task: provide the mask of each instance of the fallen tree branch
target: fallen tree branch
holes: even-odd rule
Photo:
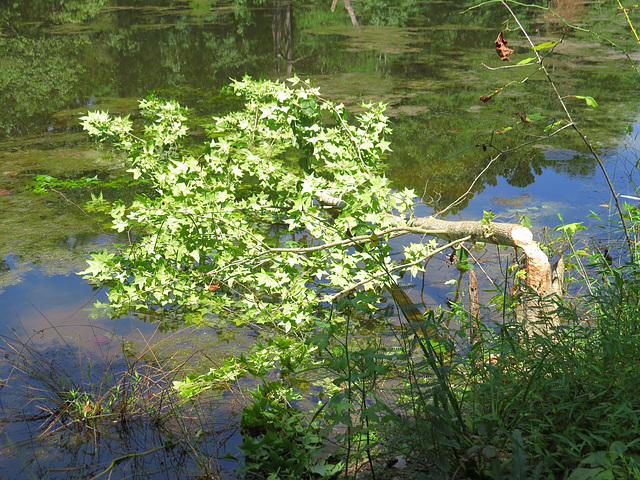
[[[492,222],[488,225],[477,221],[446,221],[431,217],[412,218],[406,224],[411,227],[437,232],[445,231],[446,233],[436,233],[432,235],[450,242],[465,236],[469,236],[471,242],[483,242],[520,248],[524,251],[527,259],[527,285],[541,295],[546,293],[548,288],[551,268],[547,255],[540,249],[538,243],[534,241],[532,232],[527,228],[518,224]]]
[[[391,216],[396,228],[387,230],[384,234],[394,230],[397,234],[410,233],[429,235],[450,242],[456,242],[465,236],[472,242],[481,242],[514,247],[522,249],[526,256],[527,285],[540,295],[545,295],[550,287],[551,268],[548,257],[540,248],[538,243],[534,241],[531,230],[519,224],[492,222],[487,225],[478,221],[447,221],[431,217],[412,218],[408,220],[400,216]],[[321,193],[316,195],[316,200],[339,210],[346,207],[346,203],[327,194]],[[351,238],[346,242],[360,243],[364,241],[369,241],[369,235],[362,238]],[[313,250],[325,248],[323,246],[316,246]]]

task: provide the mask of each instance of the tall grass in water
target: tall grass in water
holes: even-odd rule
[[[157,358],[152,347],[148,345],[136,352],[133,342],[120,341],[116,336],[96,335],[98,344],[87,350],[72,345],[56,330],[61,346],[43,350],[32,339],[0,337],[0,439],[0,455],[5,473],[15,478],[85,478],[139,476],[143,478],[178,478],[185,474],[205,478],[220,478],[219,450],[234,431],[233,410],[225,412],[223,423],[213,409],[210,397],[184,403],[177,398],[170,386],[173,379],[181,367],[169,368],[172,358]]]
[[[556,299],[556,310],[539,315],[534,329],[530,318],[524,321],[513,312],[502,322],[490,324],[488,314],[481,324],[462,308],[452,310],[460,327],[457,332],[443,331],[442,319],[429,311],[422,324],[415,324],[406,341],[407,374],[400,397],[411,413],[395,421],[396,431],[390,436],[389,451],[400,451],[407,460],[406,474],[410,478],[464,479],[469,478],[504,479],[568,478],[572,480],[598,478],[640,478],[640,266],[627,255],[613,259],[610,252],[576,244],[571,249],[579,258],[567,258],[568,269],[578,278],[563,299]],[[627,222],[637,231],[640,209],[626,205]],[[457,335],[472,344],[466,350],[450,346]],[[577,259],[582,266],[576,274]],[[448,338],[444,343],[437,338]]]

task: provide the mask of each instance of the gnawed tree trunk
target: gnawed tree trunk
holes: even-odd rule
[[[471,320],[472,324],[470,334],[471,345],[477,344],[481,339],[480,312],[480,307],[477,278],[474,271],[473,267],[468,268],[468,282],[469,304],[469,308],[471,316]]]
[[[417,228],[436,237],[450,242],[470,235],[470,241],[483,242],[520,248],[526,256],[526,284],[535,294],[525,293],[518,315],[521,320],[526,320],[529,333],[540,333],[544,329],[558,325],[559,320],[554,311],[557,305],[556,300],[562,293],[562,286],[564,274],[564,263],[561,258],[552,270],[547,256],[540,248],[538,243],[534,241],[532,232],[522,225],[506,223],[491,223],[487,225],[479,221],[446,221],[430,217],[410,219],[406,224],[412,228]],[[476,290],[475,302],[477,302],[477,281],[473,272],[469,270],[470,287],[474,286]],[[473,334],[472,342],[479,340],[479,328],[477,325]],[[479,308],[472,306],[472,312],[476,317],[475,321],[479,321]]]
[[[524,299],[516,313],[517,317],[520,321],[526,320],[529,334],[541,334],[560,325],[560,319],[557,312],[558,300],[563,296],[564,270],[564,260],[562,255],[556,263],[552,266],[549,278],[549,285],[545,295],[537,295],[525,294]]]
[[[435,237],[450,241],[467,236],[471,236],[471,242],[483,242],[521,248],[526,256],[527,285],[540,295],[544,295],[549,288],[551,267],[547,255],[540,249],[538,243],[534,241],[533,235],[529,229],[519,224],[493,222],[487,225],[478,221],[446,221],[431,217],[412,218],[406,223],[408,227],[421,229]],[[398,216],[398,221],[402,221]]]
[[[274,53],[276,60],[276,70],[280,73],[283,58],[286,63],[286,69],[289,76],[292,72],[292,33],[291,10],[291,4],[289,0],[274,0],[272,18],[272,32],[274,49]],[[283,29],[284,31],[284,42],[283,39]]]
[[[449,242],[468,237],[470,242],[481,242],[520,248],[526,256],[526,284],[536,295],[526,295],[522,307],[521,315],[533,325],[542,317],[553,319],[556,303],[554,299],[562,295],[562,285],[564,273],[564,263],[561,258],[552,271],[548,257],[534,240],[531,230],[523,225],[510,223],[492,222],[488,224],[478,221],[448,221],[430,217],[423,217],[406,219],[399,216],[392,216],[396,229],[395,234],[402,234],[402,230],[406,227],[406,233],[429,235]],[[410,321],[418,321],[423,315],[413,305],[406,293],[399,289],[389,291]],[[346,203],[341,199],[319,192],[316,197],[319,203],[336,210],[340,210],[346,207]],[[477,281],[473,275],[473,281],[477,292]],[[477,305],[474,311],[479,315]],[[557,325],[557,318],[552,322]]]

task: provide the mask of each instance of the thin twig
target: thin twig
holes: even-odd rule
[[[634,249],[628,229],[627,223],[624,218],[624,214],[620,202],[604,164],[600,157],[582,132],[574,122],[570,113],[562,97],[558,91],[554,81],[553,81],[544,64],[542,57],[536,49],[534,44],[524,27],[508,4],[506,0],[501,0],[501,2],[510,13],[527,39],[540,63],[540,68],[545,74],[549,83],[553,90],[570,124],[581,139],[592,155],[597,162],[604,176],[613,197],[625,234],[629,249],[629,253],[632,263],[634,260]],[[516,4],[521,4],[518,2],[512,2]]]
[[[482,176],[497,159],[507,152],[511,152],[529,145],[539,142],[539,138],[521,144],[508,150],[500,151],[496,157],[492,158],[485,168],[477,175],[465,193],[460,196],[452,203],[444,209],[432,215],[434,217],[441,215],[460,203],[464,200],[466,196],[470,194],[475,184],[479,181]],[[566,128],[567,128],[573,125],[569,123],[570,124],[564,125],[543,138],[551,138]],[[491,144],[489,145],[495,149],[498,149]]]
[[[341,296],[350,292],[365,284],[389,274],[395,271],[408,269],[407,268],[421,263],[425,261],[429,258],[447,249],[455,246],[471,239],[470,235],[464,237],[451,242],[432,251],[428,254],[415,261],[409,263],[401,264],[373,275],[366,279],[353,285],[330,297],[329,301],[334,301]]]
[[[116,458],[112,460],[109,466],[99,474],[92,477],[91,480],[94,480],[100,477],[114,469],[117,464],[125,460],[144,456],[155,452],[161,450],[174,446],[177,442],[169,441],[162,445],[156,447],[144,452],[126,454]]]

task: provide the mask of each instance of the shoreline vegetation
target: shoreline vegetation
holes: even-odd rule
[[[245,343],[223,351],[202,348],[192,354],[171,346],[161,354],[156,345],[139,346],[97,327],[81,349],[52,324],[59,346],[44,352],[30,339],[2,337],[0,375],[4,429],[21,422],[37,428],[29,442],[43,452],[24,462],[24,472],[52,478],[108,478],[113,475],[158,478],[181,476],[259,480],[354,479],[371,480],[428,479],[640,479],[640,289],[638,247],[640,208],[632,198],[619,196],[593,140],[583,132],[579,116],[600,105],[588,92],[560,93],[552,68],[557,47],[571,30],[587,33],[620,53],[620,66],[640,73],[626,50],[589,28],[573,25],[552,9],[506,0],[488,0],[470,8],[479,15],[488,8],[503,8],[512,23],[495,40],[503,80],[479,100],[485,104],[519,89],[537,75],[547,87],[556,112],[519,114],[516,127],[500,126],[495,135],[526,128],[519,145],[502,150],[494,139],[477,147],[486,152],[486,166],[456,201],[425,216],[417,213],[425,200],[411,188],[397,188],[385,173],[391,134],[385,103],[363,103],[355,114],[295,74],[283,82],[243,77],[223,89],[239,107],[202,122],[177,101],[150,93],[134,115],[116,115],[93,109],[80,119],[82,127],[104,150],[124,159],[130,179],[36,177],[32,195],[59,194],[121,240],[91,254],[81,275],[97,289],[107,289],[108,302],[93,307],[113,319],[125,316],[151,320],[165,333],[191,326],[196,337],[212,331],[230,346],[235,331],[250,332]],[[585,229],[583,222],[564,223],[539,236],[525,215],[516,223],[501,222],[490,209],[473,222],[441,219],[463,203],[483,174],[525,146],[542,142],[562,144],[570,134],[592,157],[611,192],[610,215],[600,233]],[[555,18],[564,29],[555,40],[535,44],[521,19],[538,9]],[[449,269],[451,295],[437,306],[424,301],[424,285],[436,264]],[[77,464],[60,470],[47,468],[48,443],[81,453]],[[64,192],[104,187],[112,190],[109,198],[91,192],[91,201],[74,203]],[[1,454],[21,456],[27,447],[10,442],[0,446]],[[515,62],[513,43],[529,44],[530,57]],[[135,198],[114,198],[122,185],[139,188]],[[635,34],[630,12],[620,4],[621,16]],[[353,20],[358,3],[344,2]],[[592,236],[607,239],[596,246]]]

